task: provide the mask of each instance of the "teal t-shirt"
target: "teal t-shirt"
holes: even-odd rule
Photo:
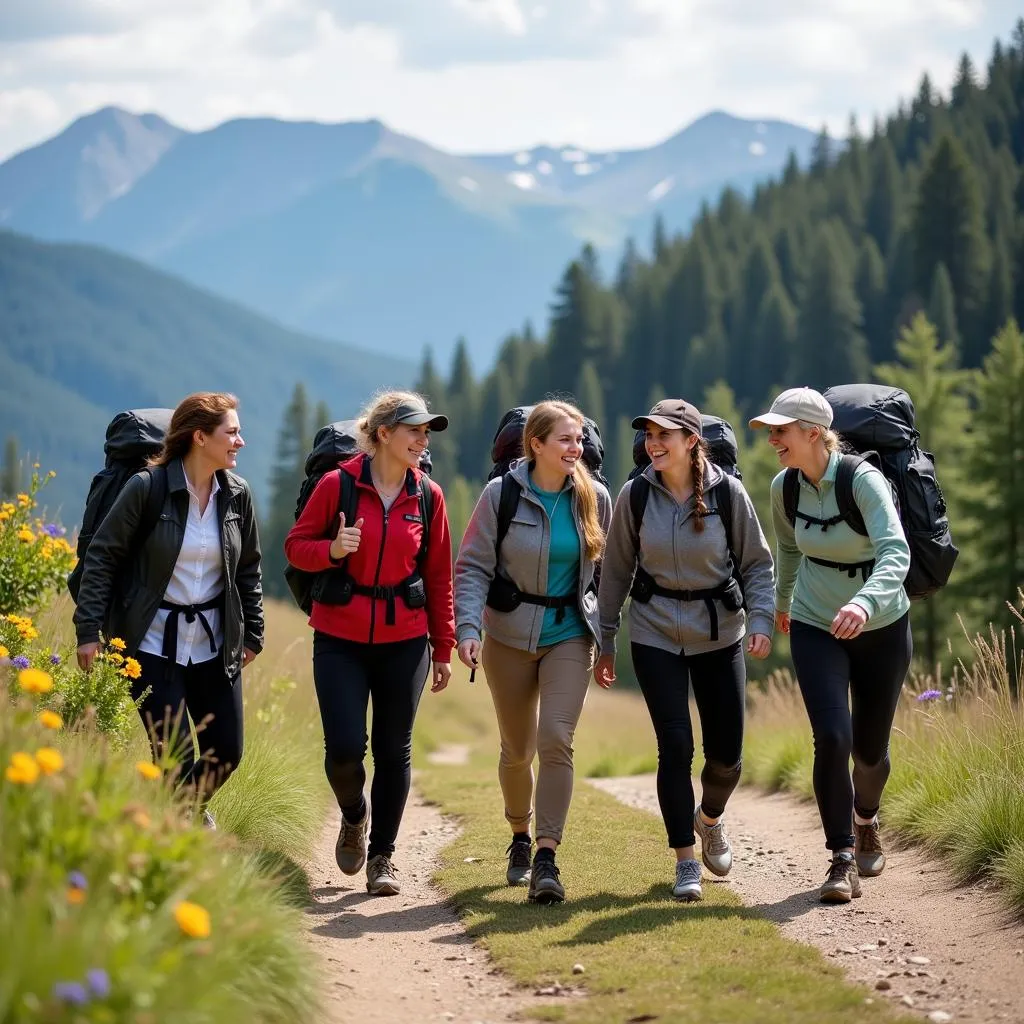
[[[532,489],[546,510],[551,526],[551,536],[548,561],[547,594],[557,596],[577,593],[580,570],[580,539],[572,511],[573,491],[567,486],[561,491],[552,492],[541,490],[532,484]],[[545,609],[543,623],[538,646],[548,646],[588,634],[588,630],[576,607],[564,609],[564,616],[561,622],[556,622],[558,609]]]

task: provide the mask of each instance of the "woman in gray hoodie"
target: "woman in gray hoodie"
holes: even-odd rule
[[[499,778],[512,835],[506,879],[510,885],[529,884],[528,900],[540,903],[563,902],[565,893],[554,858],[565,824],[573,787],[572,737],[582,711],[600,634],[594,573],[611,515],[611,498],[603,485],[593,479],[582,460],[583,415],[568,403],[548,401],[535,405],[524,427],[524,457],[484,489],[465,532],[455,567],[455,603],[458,656],[473,669],[481,656],[498,720],[501,743]],[[531,867],[530,825],[535,796],[537,851]],[[533,759],[538,753],[540,764],[534,795]],[[482,629],[488,634],[481,653]]]
[[[700,834],[704,866],[720,877],[731,870],[732,853],[723,825],[724,806],[740,779],[746,673],[742,639],[748,631],[747,652],[760,659],[770,654],[774,612],[774,584],[772,555],[743,484],[707,459],[699,410],[681,399],[667,399],[633,421],[633,429],[644,429],[651,463],[640,476],[625,485],[617,498],[602,567],[599,594],[603,649],[594,673],[599,684],[608,688],[615,681],[615,641],[624,599],[632,594],[629,618],[632,660],[656,732],[659,757],[657,793],[670,844],[676,855],[675,898],[688,901],[701,899],[701,870],[694,853],[695,833]],[[696,809],[691,777],[694,744],[688,701],[691,687],[700,717],[705,763],[701,776],[702,798]]]

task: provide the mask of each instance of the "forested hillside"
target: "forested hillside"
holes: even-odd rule
[[[940,657],[962,611],[971,626],[1008,621],[1006,606],[1024,580],[1024,539],[1017,533],[1024,488],[1024,344],[1011,318],[1024,321],[1024,28],[1021,20],[1008,43],[996,42],[987,68],[979,72],[965,55],[949,97],[941,97],[925,76],[915,97],[864,138],[855,129],[838,145],[822,133],[807,171],[790,164],[780,181],[758,188],[750,202],[727,190],[684,237],[656,231],[648,256],[629,244],[613,274],[603,275],[590,249],[565,269],[543,337],[527,327],[508,336],[494,371],[477,380],[462,345],[445,375],[425,356],[419,387],[453,416],[453,429],[435,441],[437,474],[450,487],[454,517],[465,516],[487,467],[493,428],[505,408],[555,392],[570,393],[603,428],[611,482],[618,489],[631,463],[629,419],[665,394],[682,395],[732,419],[738,427],[780,388],[798,383],[818,387],[867,379],[899,380],[913,393],[925,445],[936,453],[962,555],[952,586],[919,610],[918,651]],[[742,438],[746,481],[769,529],[765,500],[775,461],[762,439]]]

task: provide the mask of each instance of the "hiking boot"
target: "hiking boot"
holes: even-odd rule
[[[865,877],[873,877],[881,874],[886,864],[886,860],[881,844],[877,817],[865,825],[854,823],[855,843],[855,859],[859,875]]]
[[[506,874],[507,884],[511,886],[529,885],[531,874],[531,842],[514,839],[506,851],[508,858],[508,866]]]
[[[707,825],[702,821],[699,806],[694,813],[694,828],[701,841],[701,853],[704,866],[715,875],[721,877],[728,875],[732,866],[732,850],[724,829],[724,823],[722,819],[712,826]]]
[[[854,855],[846,852],[835,854],[831,863],[828,876],[820,890],[820,901],[826,903],[848,903],[851,899],[860,897],[862,893],[858,871]]]
[[[565,896],[565,890],[559,879],[559,870],[553,859],[534,860],[529,882],[528,901],[543,904],[563,903]]]
[[[369,810],[367,809],[362,821],[358,823],[351,823],[342,815],[340,828],[335,851],[337,864],[342,872],[347,875],[357,874],[365,864],[367,851],[367,836],[369,820]]]
[[[675,883],[671,892],[675,899],[682,902],[694,902],[702,900],[701,873],[700,863],[696,860],[688,859],[677,862]]]
[[[397,878],[397,872],[392,863],[389,856],[385,854],[380,854],[367,861],[367,892],[373,895],[387,896],[396,895],[400,892],[400,884]]]

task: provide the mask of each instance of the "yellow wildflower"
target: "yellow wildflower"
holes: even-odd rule
[[[141,674],[141,665],[137,660],[129,657],[124,661],[124,667],[121,672],[122,675],[132,680],[136,680],[140,678]]]
[[[57,474],[55,470],[50,470],[47,474],[47,479],[51,479],[55,478]]]
[[[51,747],[43,747],[36,751],[36,760],[43,773],[47,775],[53,775],[61,771],[64,766],[64,760],[59,751]]]
[[[38,630],[30,624],[25,624],[18,627],[19,635],[25,640],[29,641],[38,639],[39,635]]]
[[[159,767],[151,762],[138,761],[135,766],[138,773],[144,778],[148,780],[155,780],[160,778],[162,773]]]
[[[6,770],[5,775],[8,781],[18,784],[33,784],[38,778],[40,769],[35,759],[30,755],[24,752],[15,752],[11,757],[10,763]]]
[[[50,692],[53,688],[53,681],[51,675],[39,669],[28,668],[20,671],[18,677],[18,682],[21,689],[29,693],[40,694]]]
[[[184,934],[193,938],[207,938],[211,933],[211,922],[209,912],[200,905],[187,901],[182,901],[174,907],[174,917],[179,927]]]
[[[17,496],[18,505],[22,508],[26,508],[30,506],[32,501],[31,497],[27,494],[23,493],[19,493]]]
[[[108,646],[112,648],[116,651],[122,652],[126,650],[126,643],[121,638],[115,637],[108,641]]]
[[[73,886],[69,886],[66,891],[66,899],[69,904],[76,905],[80,905],[85,902],[87,894],[85,890]]]
[[[46,728],[56,731],[61,729],[64,723],[62,718],[58,713],[48,710],[43,710],[38,716],[39,723]]]
[[[0,508],[0,522],[5,521],[13,516],[13,512],[9,511],[5,508]]]
[[[35,539],[34,533],[27,527],[21,527],[18,531],[16,535],[19,540],[26,543],[32,543]]]
[[[108,661],[115,665],[119,666],[123,664],[124,658],[118,653],[114,652],[106,656]]]
[[[10,655],[8,648],[0,644],[0,658],[8,658]]]

